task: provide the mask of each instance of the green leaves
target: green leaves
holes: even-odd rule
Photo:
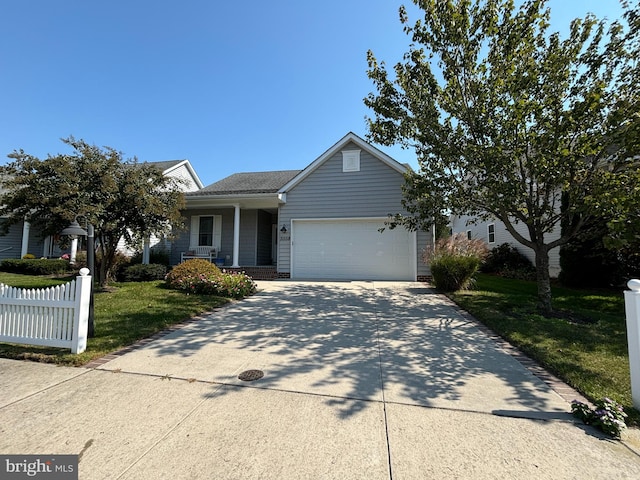
[[[152,234],[162,236],[181,225],[180,209],[184,206],[184,199],[176,180],[165,176],[153,165],[138,163],[136,159],[123,161],[122,153],[110,147],[100,148],[69,136],[62,141],[73,149],[73,154],[61,154],[42,160],[17,150],[8,156],[14,161],[2,168],[2,187],[5,191],[1,199],[0,215],[7,217],[4,227],[8,227],[25,219],[38,227],[43,236],[56,235],[76,217],[94,224],[97,243],[103,260],[100,276],[101,282],[105,281],[119,241],[122,237],[130,243]]]
[[[377,91],[364,99],[374,116],[368,120],[369,140],[385,145],[398,144],[415,148],[421,172],[407,177],[404,206],[409,215],[397,215],[396,220],[414,229],[444,214],[469,214],[485,212],[504,222],[511,233],[514,221],[525,223],[530,238],[514,234],[515,238],[545,256],[550,248],[568,242],[582,224],[575,221],[562,238],[551,241],[547,237],[561,221],[615,211],[618,219],[628,217],[632,204],[629,180],[622,177],[638,170],[638,162],[622,162],[640,151],[640,100],[636,81],[640,76],[640,3],[633,8],[627,3],[626,28],[620,20],[609,25],[591,15],[572,21],[567,39],[549,30],[550,12],[544,0],[528,0],[516,8],[512,0],[413,0],[425,14],[411,25],[407,11],[401,8],[400,17],[412,44],[391,75],[370,51],[368,55],[369,75]],[[566,210],[560,210],[560,197],[564,192],[569,200]]]

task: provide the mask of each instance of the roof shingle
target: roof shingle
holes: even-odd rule
[[[196,192],[192,192],[186,195],[213,195],[246,194],[275,193],[297,175],[302,171],[300,170],[285,170],[281,171],[255,172],[235,173]]]

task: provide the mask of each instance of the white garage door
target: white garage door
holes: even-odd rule
[[[415,234],[407,231],[403,227],[392,230],[386,229],[382,233],[377,230],[384,224],[384,219],[355,219],[333,220],[293,220],[292,225],[292,278],[303,279],[374,280],[415,280],[416,245]]]

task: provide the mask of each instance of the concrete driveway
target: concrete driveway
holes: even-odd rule
[[[0,360],[0,453],[33,454],[81,454],[80,479],[203,478],[362,478],[371,479],[442,478],[640,478],[640,458],[634,451],[633,435],[627,443],[611,440],[592,429],[573,422],[569,413],[572,390],[554,380],[542,381],[445,298],[416,283],[346,282],[342,283],[264,282],[258,295],[226,307],[92,369],[70,368]],[[237,379],[240,372],[259,369],[265,376],[251,383]]]

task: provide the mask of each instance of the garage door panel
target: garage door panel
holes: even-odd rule
[[[378,230],[383,224],[383,220],[334,220],[330,221],[294,221],[292,236],[292,277],[297,278],[368,280],[413,280],[415,275],[414,271],[415,253],[415,235],[401,228],[379,232]]]

